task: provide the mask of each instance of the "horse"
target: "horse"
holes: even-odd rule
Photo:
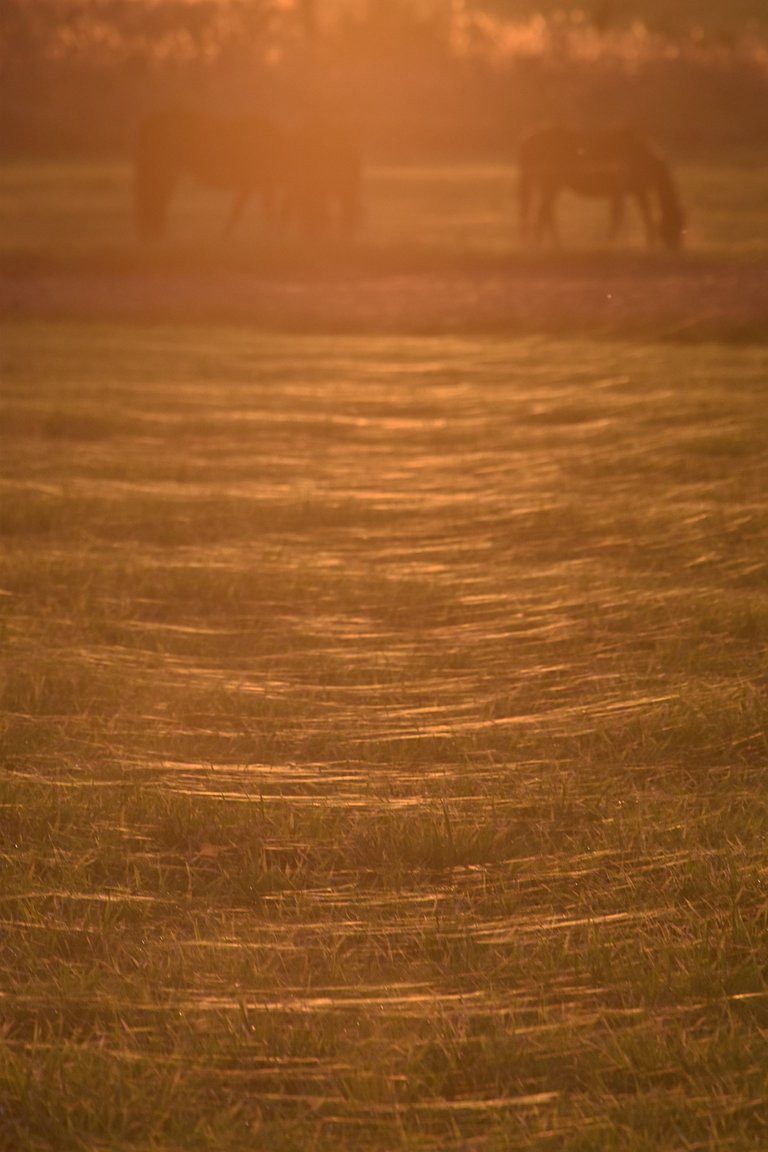
[[[234,119],[215,118],[184,107],[163,109],[146,118],[139,128],[134,167],[134,210],[140,234],[147,239],[158,239],[165,233],[168,207],[181,175],[190,175],[204,185],[231,191],[234,196],[224,228],[225,235],[233,230],[253,195],[261,196],[267,218],[275,216],[284,146],[283,135],[278,126],[267,118],[251,116]]]
[[[541,242],[547,236],[555,243],[559,242],[554,207],[561,191],[567,189],[583,196],[608,198],[611,205],[609,238],[616,239],[623,221],[625,200],[633,199],[639,209],[649,247],[659,241],[669,250],[678,250],[684,235],[685,217],[668,164],[661,150],[633,130],[625,128],[580,130],[554,126],[531,132],[522,140],[519,151],[519,184],[518,189],[521,231],[524,235],[528,232],[531,212],[535,210],[534,239]],[[653,207],[658,207],[658,219]]]
[[[232,233],[253,196],[260,197],[266,221],[278,229],[294,225],[307,235],[319,233],[334,222],[351,229],[357,217],[361,171],[360,157],[352,142],[331,125],[308,122],[290,131],[265,117],[217,118],[186,108],[169,108],[147,117],[139,128],[134,167],[134,209],[139,232],[146,239],[158,239],[165,234],[169,204],[181,176],[186,173],[205,185],[231,192],[233,197],[223,228],[224,237]]]

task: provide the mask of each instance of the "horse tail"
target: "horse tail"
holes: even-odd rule
[[[345,230],[353,232],[359,221],[361,213],[361,192],[363,176],[363,161],[361,151],[355,142],[349,141],[347,153],[342,165],[341,184],[339,195],[339,200],[341,223]]]
[[[517,189],[518,199],[519,225],[521,234],[526,235],[529,229],[532,195],[533,191],[531,173],[527,167],[521,167],[518,177],[518,185]]]
[[[135,219],[139,233],[144,239],[160,239],[165,232],[167,208],[178,177],[178,165],[175,154],[172,126],[167,125],[162,117],[151,117],[142,124],[139,133],[134,160],[133,202]]]
[[[332,224],[349,233],[355,229],[361,213],[361,197],[364,162],[359,146],[346,132],[332,125],[316,121],[307,121],[294,128],[285,141],[282,169],[283,197],[283,218],[285,223],[294,223],[307,235],[319,234]]]
[[[531,153],[531,138],[529,137],[522,142],[519,152],[517,194],[519,227],[521,235],[526,235],[529,229],[531,209],[534,191],[534,174]]]
[[[653,184],[658,201],[660,213],[659,234],[665,246],[671,249],[676,249],[681,245],[685,224],[685,215],[669,165],[663,154],[654,147],[651,152],[653,171]]]

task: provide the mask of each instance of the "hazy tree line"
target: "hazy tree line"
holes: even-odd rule
[[[623,0],[590,0],[582,10],[559,11],[552,0],[539,13],[533,0],[4,0],[0,6],[0,148],[6,153],[35,150],[125,150],[141,114],[162,102],[194,100],[213,107],[271,109],[289,114],[307,105],[348,120],[381,152],[503,151],[529,123],[563,118],[604,118],[606,109],[660,137],[689,143],[762,142],[768,137],[768,42],[757,29],[673,28],[630,20]]]

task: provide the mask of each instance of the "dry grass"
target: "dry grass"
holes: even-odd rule
[[[7,321],[3,337],[2,625],[4,641],[0,855],[2,866],[0,1145],[12,1149],[537,1149],[598,1150],[763,1149],[766,1139],[766,698],[766,349],[543,337],[266,334],[248,325]]]

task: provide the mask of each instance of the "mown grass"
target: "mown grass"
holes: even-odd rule
[[[577,339],[272,335],[244,326],[50,324],[14,321],[3,330],[2,689],[0,1024],[0,1145],[12,1149],[562,1149],[568,1152],[764,1148],[768,1123],[766,918],[766,515],[765,348]]]

